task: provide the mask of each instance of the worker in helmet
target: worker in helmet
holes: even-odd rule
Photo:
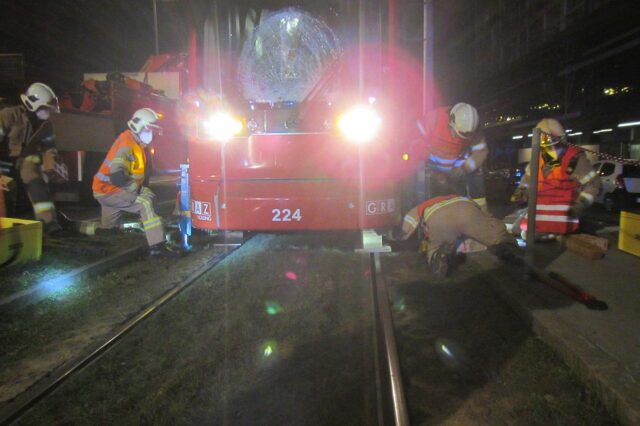
[[[393,240],[407,240],[419,227],[424,235],[422,251],[426,254],[428,264],[433,273],[438,277],[445,277],[451,274],[454,256],[460,243],[469,238],[485,246],[493,253],[503,260],[508,261],[515,259],[517,248],[515,238],[508,233],[504,224],[481,209],[479,205],[468,198],[455,195],[446,195],[432,198],[420,204],[412,209],[404,216],[401,231],[392,237]]]
[[[53,127],[49,119],[52,112],[59,112],[58,100],[52,89],[45,84],[37,82],[30,85],[25,93],[21,95],[22,105],[5,108],[0,111],[0,163],[4,165],[0,175],[4,174],[5,178],[12,177],[14,181],[18,179],[24,184],[36,218],[44,223],[44,231],[49,234],[61,231],[47,181],[43,173],[43,163],[49,159],[58,162]],[[10,215],[15,204],[17,188],[13,185],[8,192],[8,204]]]
[[[176,257],[180,255],[166,245],[163,225],[161,217],[156,214],[153,205],[154,193],[144,184],[145,180],[146,161],[145,148],[152,142],[154,133],[161,129],[157,124],[159,117],[155,111],[149,108],[142,108],[135,112],[127,124],[129,128],[120,134],[108,152],[106,157],[93,179],[92,188],[96,200],[101,204],[102,210],[100,228],[113,229],[118,226],[117,222],[122,212],[127,212],[139,214],[143,225],[151,256],[170,257]]]
[[[484,181],[482,174],[482,167],[488,155],[488,147],[482,132],[478,131],[479,118],[477,110],[471,105],[466,103],[458,103],[451,107],[439,107],[421,119],[417,120],[417,126],[420,136],[421,143],[417,149],[420,156],[426,157],[427,171],[430,177],[428,192],[430,197],[454,193],[471,197],[477,204],[486,210],[486,203]]]
[[[536,127],[541,130],[539,169],[536,174],[538,181],[538,192],[536,206],[536,232],[543,234],[565,234],[577,231],[579,227],[579,219],[586,207],[590,206],[601,189],[601,181],[585,153],[577,148],[564,143],[565,133],[563,126],[555,119],[546,118],[540,121]],[[519,186],[512,197],[512,201],[523,202],[528,201],[528,188],[532,172],[528,166]],[[526,230],[526,221],[513,229]]]

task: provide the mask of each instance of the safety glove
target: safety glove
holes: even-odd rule
[[[141,187],[139,196],[146,198],[150,200],[154,198],[155,196],[154,192],[149,188],[145,186]]]

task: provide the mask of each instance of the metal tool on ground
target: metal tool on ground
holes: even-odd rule
[[[575,284],[571,282],[558,273],[554,272],[548,272],[533,265],[532,260],[527,256],[522,256],[514,252],[513,256],[509,256],[508,264],[516,266],[525,266],[525,275],[538,281],[580,303],[589,309],[594,310],[608,310],[607,303],[598,299]]]
[[[590,310],[608,310],[607,303],[598,299],[594,296],[578,287],[577,285],[571,282],[556,272],[548,272],[536,267],[525,261],[525,265],[527,270],[527,275],[535,279],[570,298],[582,304]]]

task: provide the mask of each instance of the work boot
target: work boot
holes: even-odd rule
[[[443,245],[436,250],[431,256],[429,260],[429,267],[433,274],[438,278],[442,279],[447,277],[451,273],[452,269],[452,252],[451,247],[447,245]]]
[[[56,212],[57,218],[57,222],[63,230],[74,232],[77,232],[78,228],[75,222],[68,217],[67,215],[62,212],[58,210]]]
[[[522,258],[520,256],[518,252],[518,247],[512,243],[503,242],[488,248],[489,252],[495,255],[502,262],[508,264],[518,265],[522,262]]]
[[[165,243],[160,243],[149,247],[149,256],[153,258],[174,258],[174,259],[182,257],[183,253],[182,251],[171,246]]]
[[[50,222],[48,223],[44,223],[43,226],[43,230],[46,235],[51,236],[55,236],[59,235],[63,233],[63,228],[56,222]]]

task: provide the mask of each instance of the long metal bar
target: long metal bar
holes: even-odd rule
[[[90,353],[63,366],[56,372],[50,375],[50,378],[40,382],[27,393],[17,397],[14,401],[6,406],[0,413],[0,424],[8,424],[18,419],[39,401],[49,394],[75,373],[81,370],[103,355],[133,329],[181,292],[192,284],[199,278],[222,261],[237,248],[232,248],[219,255],[212,258],[171,289],[165,293],[145,309],[129,320],[101,345]]]
[[[158,26],[157,5],[157,0],[153,0],[153,10],[154,26],[155,48],[155,55],[159,55],[159,37]]]
[[[526,233],[527,253],[527,261],[532,264],[533,264],[535,238],[536,224],[536,211],[538,187],[539,160],[540,154],[540,144],[541,132],[539,128],[534,128],[532,134],[532,138],[531,157],[529,165],[530,173],[528,187],[527,231]]]
[[[402,379],[398,354],[390,307],[389,306],[387,289],[383,274],[379,253],[372,253],[372,257],[375,269],[374,282],[376,298],[376,304],[382,329],[382,337],[384,345],[387,366],[389,375],[394,416],[394,421],[396,426],[409,426],[409,420],[408,412]]]
[[[433,69],[434,65],[433,54],[433,4],[432,0],[423,0],[423,69],[422,78],[423,82],[422,93],[422,113],[424,117],[433,107]],[[421,161],[418,165],[417,170],[415,194],[417,199],[413,201],[420,203],[431,196],[427,187],[426,168],[425,162]]]

